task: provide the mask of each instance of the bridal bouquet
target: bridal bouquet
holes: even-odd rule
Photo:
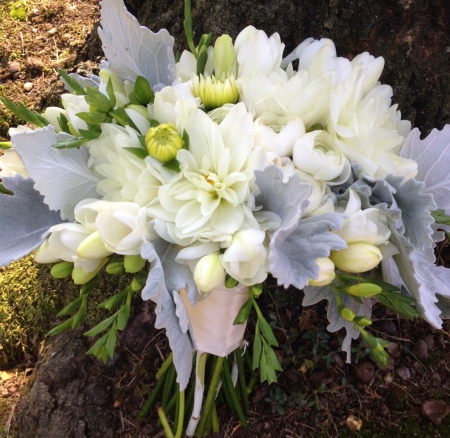
[[[386,342],[370,334],[371,308],[376,301],[407,317],[421,316],[437,328],[449,314],[450,271],[435,264],[434,246],[448,231],[450,207],[450,128],[434,131],[424,141],[391,103],[392,88],[379,82],[385,61],[363,52],[351,61],[337,56],[332,40],[308,38],[283,59],[284,46],[278,34],[269,36],[249,25],[234,40],[229,36],[204,35],[194,44],[189,0],[185,4],[185,28],[189,49],[176,60],[173,51],[174,40],[165,29],[155,33],[139,25],[120,0],[102,0],[100,35],[107,60],[101,63],[99,76],[84,77],[59,71],[69,93],[62,95],[62,108],[51,107],[39,115],[0,96],[1,101],[30,125],[10,129],[11,143],[2,143],[0,213],[0,267],[33,251],[37,263],[54,263],[51,273],[58,278],[69,276],[81,287],[80,296],[58,314],[68,318],[49,334],[80,326],[93,288],[102,272],[112,275],[125,272],[135,274],[128,288],[105,299],[102,307],[116,312],[85,334],[99,337],[89,352],[105,361],[113,356],[118,332],[128,324],[132,296],[140,291],[143,299],[156,302],[156,328],[165,328],[172,353],[157,375],[158,383],[142,415],[163,391],[159,413],[167,436],[174,436],[167,415],[174,410],[175,435],[182,435],[185,410],[188,414],[187,436],[217,430],[216,403],[229,402],[246,425],[241,404],[248,407],[248,394],[259,370],[260,381],[274,382],[281,368],[274,350],[278,343],[257,302],[269,273],[283,287],[293,286],[304,291],[303,306],[328,299],[329,331],[347,330],[342,346],[350,362],[351,340],[362,336],[372,348],[373,359],[386,364]],[[244,339],[245,324],[253,308],[257,314],[250,359]],[[185,399],[193,368],[196,374]]]

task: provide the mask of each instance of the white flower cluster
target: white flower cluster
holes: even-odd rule
[[[233,44],[226,34],[207,50],[208,58],[203,75],[197,75],[197,63],[193,54],[185,50],[176,66],[177,80],[155,93],[153,101],[144,105],[136,101],[137,86],[103,67],[96,85],[100,93],[114,101],[114,115],[100,123],[101,134],[83,145],[89,152],[88,166],[98,178],[96,190],[101,199],[83,199],[75,208],[75,223],[64,223],[49,228],[50,235],[34,255],[38,262],[70,261],[74,263],[74,281],[82,284],[98,272],[111,254],[138,255],[142,244],[158,237],[181,247],[176,261],[188,266],[200,291],[209,292],[224,282],[227,274],[246,286],[263,282],[270,270],[270,240],[283,221],[276,213],[260,212],[254,200],[259,190],[255,182],[255,173],[271,165],[279,167],[284,183],[293,177],[312,188],[302,212],[302,219],[339,211],[346,217],[343,227],[335,232],[347,244],[347,248],[332,252],[329,258],[318,258],[319,275],[309,283],[318,286],[332,282],[335,266],[350,273],[369,271],[398,250],[389,241],[390,233],[385,215],[377,208],[362,208],[360,196],[350,188],[347,198],[338,196],[350,181],[361,176],[384,178],[390,174],[410,178],[417,174],[417,163],[398,154],[410,128],[409,122],[402,120],[396,106],[391,104],[392,88],[378,82],[385,62],[364,52],[351,61],[337,56],[333,41],[326,39],[305,41],[283,60],[284,45],[277,33],[269,37],[262,31],[249,26],[240,33]],[[49,107],[43,115],[58,133],[65,130],[78,137],[91,127],[84,114],[94,112],[84,95],[64,94],[62,100],[64,109]],[[5,157],[11,162],[10,171],[20,172],[12,152]],[[127,117],[128,124],[120,126],[117,115]],[[298,71],[292,66],[298,60]]]

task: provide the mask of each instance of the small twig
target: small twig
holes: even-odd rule
[[[6,438],[9,438],[10,429],[12,420],[14,416],[14,412],[17,404],[17,402],[12,405],[11,410],[9,414],[8,419],[6,423],[4,431],[5,433]]]

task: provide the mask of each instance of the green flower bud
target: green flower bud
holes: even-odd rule
[[[168,162],[176,158],[178,150],[182,149],[184,145],[184,141],[174,126],[168,122],[149,129],[145,137],[145,144],[149,155],[164,163]]]
[[[226,76],[231,73],[231,71],[235,64],[236,55],[232,40],[230,36],[225,34],[216,39],[214,47],[214,73],[217,78],[222,78],[222,76]]]
[[[251,294],[256,298],[258,298],[261,294],[263,289],[263,285],[261,284],[256,284],[249,287]]]
[[[352,243],[345,249],[331,253],[330,258],[334,263],[337,268],[350,273],[359,273],[368,271],[376,267],[380,262],[382,258],[382,255],[378,247],[371,244],[363,243]]]
[[[124,263],[122,261],[120,262],[113,262],[108,264],[106,268],[106,272],[111,275],[115,275],[123,273],[125,271],[124,267]]]
[[[366,297],[370,297],[378,294],[382,292],[382,288],[379,286],[375,284],[371,283],[360,283],[351,286],[345,289],[349,294],[356,296],[365,298]]]
[[[211,110],[222,106],[228,103],[235,104],[238,100],[239,94],[234,76],[231,75],[217,80],[215,76],[209,76],[205,78],[202,74],[194,78],[194,88],[193,93],[195,97],[199,97],[207,110]]]
[[[146,260],[145,260],[139,255],[125,255],[124,260],[124,267],[126,272],[129,273],[135,273],[140,271],[145,266]]]
[[[340,315],[346,320],[350,322],[352,322],[356,316],[356,314],[350,309],[345,307],[341,307],[343,308],[340,308]]]
[[[62,262],[53,266],[50,272],[53,277],[58,279],[65,278],[71,275],[73,270],[74,264],[75,263],[69,262]]]
[[[131,289],[135,292],[140,290],[142,288],[142,284],[136,279],[133,279],[130,285]]]
[[[72,272],[72,278],[74,282],[74,284],[78,285],[82,285],[86,283],[95,277],[97,273],[101,270],[108,260],[108,258],[104,258],[99,265],[96,270],[86,272],[81,268],[83,267],[75,267]]]
[[[372,321],[366,317],[364,316],[358,316],[353,319],[353,321],[354,323],[360,326],[364,326],[363,327],[367,326],[372,325]]]

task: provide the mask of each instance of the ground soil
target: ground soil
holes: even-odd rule
[[[450,399],[450,326],[447,322],[440,332],[421,320],[408,321],[375,305],[374,333],[389,341],[390,365],[382,368],[373,362],[365,345],[355,341],[352,364],[347,364],[339,346],[342,333],[328,334],[325,303],[308,308],[301,308],[302,292],[294,289],[283,291],[270,283],[261,303],[272,323],[280,345],[277,353],[284,369],[275,385],[256,384],[247,416],[250,428],[244,429],[226,405],[218,410],[222,431],[218,436],[275,438],[280,437],[450,437],[449,403]],[[196,35],[212,30],[217,35],[226,31],[235,37],[237,30],[250,23],[271,33],[279,31],[289,50],[308,36],[334,38],[340,55],[351,57],[365,50],[386,57],[386,70],[382,81],[392,85],[402,113],[426,134],[434,127],[441,129],[449,121],[450,97],[450,6],[446,0],[411,0],[370,2],[345,0],[292,2],[207,1],[194,2],[193,13]],[[88,437],[163,437],[154,412],[141,421],[137,414],[154,386],[156,372],[169,352],[164,333],[154,330],[152,305],[135,300],[134,315],[113,360],[104,365],[83,352],[89,348],[88,341],[77,332],[62,335],[46,342],[37,364],[34,354],[26,355],[17,368],[0,373],[1,419],[5,436],[37,437],[47,438]],[[28,21],[20,22],[9,18],[9,4],[2,2],[0,8],[0,93],[37,110],[58,103],[62,88],[57,79],[56,68],[83,73],[94,73],[102,53],[94,27],[98,17],[98,0],[28,0]],[[141,0],[128,0],[128,5],[144,24],[155,30],[165,27],[182,42],[182,1],[145,2]],[[19,122],[0,105],[0,138],[7,139],[7,128]],[[450,267],[450,250],[446,240],[437,249],[441,264]],[[31,92],[24,92],[24,82],[32,82]]]

